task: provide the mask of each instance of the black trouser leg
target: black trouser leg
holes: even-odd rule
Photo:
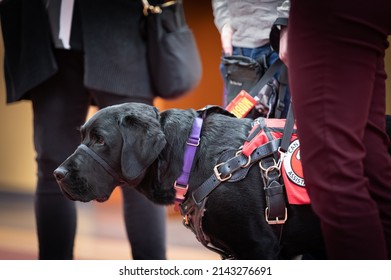
[[[36,88],[31,93],[34,117],[34,139],[38,174],[35,204],[35,209],[39,247],[39,259],[72,259],[74,240],[76,229],[76,214],[75,203],[63,196],[58,185],[53,176],[53,171],[73,152],[80,142],[80,135],[78,129],[84,122],[90,101],[88,96],[82,87],[82,70],[80,57],[69,52],[59,52],[57,57],[61,68],[58,74]]]

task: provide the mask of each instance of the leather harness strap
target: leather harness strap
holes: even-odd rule
[[[262,158],[271,155],[277,151],[280,143],[280,139],[275,139],[257,148],[251,156],[250,158],[240,153],[234,157],[227,161],[219,164],[215,166],[213,175],[208,178],[204,183],[193,192],[192,197],[195,203],[199,203],[213,191],[220,183],[224,181],[233,182],[241,180],[245,177],[240,176],[239,178],[231,178],[233,173],[240,170],[245,171],[248,171],[249,167],[256,162],[257,162]],[[245,172],[244,176],[248,173]]]
[[[259,161],[264,158],[272,155],[279,150],[286,151],[289,144],[293,129],[294,120],[292,118],[292,122],[287,123],[284,129],[284,135],[282,139],[275,139],[262,145],[255,149],[253,153],[248,157],[239,152],[238,154],[227,161],[216,165],[214,169],[214,173],[201,185],[192,193],[192,198],[196,204],[200,203],[206,197],[223,181],[234,182],[240,180],[231,178],[233,173],[241,169],[247,170],[254,163]]]
[[[279,154],[277,162],[276,160],[277,156],[262,158],[259,164],[264,179],[266,202],[265,218],[268,223],[274,225],[283,225],[287,219],[286,197],[284,184],[281,175],[281,166],[290,143],[294,128],[294,119],[292,106],[290,106],[285,124],[281,141],[281,145],[278,150]],[[282,229],[279,230],[281,234]]]
[[[281,181],[281,167],[282,161],[289,146],[294,127],[294,119],[291,105],[288,112],[288,117],[285,124],[282,139],[271,139],[271,135],[266,129],[265,131],[270,141],[260,145],[254,145],[252,141],[266,126],[263,120],[254,121],[254,125],[258,125],[262,128],[253,127],[245,144],[248,145],[252,144],[251,152],[246,155],[241,150],[229,150],[223,153],[220,157],[212,175],[192,193],[186,196],[185,200],[180,205],[181,214],[184,218],[184,225],[192,230],[195,234],[198,240],[207,248],[219,254],[226,259],[233,258],[232,252],[227,252],[223,249],[215,247],[204,233],[202,227],[202,219],[205,209],[205,205],[209,194],[219,186],[223,181],[232,182],[236,182],[244,179],[254,163],[259,162],[260,169],[263,176],[266,200],[265,219],[270,224],[281,241],[282,227],[287,218],[286,198],[284,185]]]

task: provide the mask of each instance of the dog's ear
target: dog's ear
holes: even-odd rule
[[[130,113],[123,116],[119,122],[120,129],[123,140],[123,144],[121,158],[121,167],[124,178],[130,183],[138,183],[142,178],[142,176],[147,168],[155,161],[166,144],[166,140],[159,121],[160,115],[155,107],[150,106],[138,114]]]

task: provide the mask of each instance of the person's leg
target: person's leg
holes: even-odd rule
[[[131,247],[133,259],[140,260],[159,260],[166,259],[166,209],[164,206],[155,204],[150,201],[144,196],[133,188],[128,186],[122,186],[124,209],[124,214],[126,230]],[[92,91],[99,109],[112,105],[128,102],[138,102],[152,105],[153,101],[148,99],[136,98],[115,95],[103,92]]]
[[[133,188],[124,186],[122,187],[124,206],[124,215],[127,234],[131,245],[133,259],[138,260],[162,260],[166,259],[166,210],[164,206],[155,204],[150,201],[143,195]]]
[[[369,142],[374,145],[380,144],[380,133],[369,133],[370,127],[369,123],[374,90],[380,90],[373,85],[377,82],[378,60],[383,54],[387,36],[384,29],[375,30],[372,20],[383,17],[389,19],[390,3],[381,10],[372,11],[373,6],[381,7],[385,1],[377,1],[358,5],[353,1],[328,1],[293,0],[290,13],[289,31],[289,79],[301,145],[301,158],[306,182],[314,210],[321,220],[322,228],[330,259],[383,259],[387,257],[386,241],[383,226],[389,226],[391,221],[389,210],[391,187],[391,181],[385,182],[389,177],[390,161],[377,162],[381,170],[389,170],[387,175],[373,171],[367,171],[368,164],[374,157],[366,155]],[[386,152],[384,141],[381,146],[372,146],[371,150],[378,149],[379,153]],[[370,178],[368,172],[381,177],[382,185]],[[372,197],[376,192],[379,198]],[[377,203],[383,201],[383,206]]]
[[[369,179],[369,191],[372,197],[376,202],[378,206],[387,244],[388,254],[388,258],[391,259],[391,182],[391,157],[387,151],[390,144],[390,140],[384,129],[386,125],[384,116],[385,108],[385,86],[386,74],[384,70],[384,57],[379,57],[375,83],[374,84],[372,102],[370,105],[367,125],[365,129],[364,144],[367,152],[364,161],[364,175]]]
[[[53,172],[75,149],[80,141],[79,126],[84,123],[88,107],[89,100],[82,90],[82,72],[80,56],[66,51],[58,51],[57,57],[60,70],[56,75],[33,90],[31,94],[34,118],[34,140],[38,170],[37,186],[35,200],[35,209],[39,247],[39,259],[73,259],[73,249],[76,227],[76,211],[74,202],[63,196],[58,185],[53,176]]]

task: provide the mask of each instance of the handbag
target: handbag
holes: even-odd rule
[[[266,59],[264,55],[258,60],[248,57],[240,55],[232,55],[230,56],[224,56],[221,58],[221,62],[224,66],[225,71],[224,76],[225,83],[227,90],[227,96],[226,100],[229,104],[241,90],[249,91],[256,83],[260,79],[264,73],[266,68]]]
[[[254,119],[259,117],[276,118],[280,118],[285,108],[285,95],[286,95],[288,79],[287,74],[287,68],[279,58],[263,73],[260,78],[256,77],[242,87],[236,88],[236,95],[225,108],[227,110],[240,118],[246,117]],[[280,75],[277,81],[275,74],[280,71]],[[248,79],[254,76],[247,76]],[[243,80],[247,77],[240,77]],[[244,76],[244,72],[239,72],[243,74]]]
[[[155,95],[165,99],[174,99],[182,96],[197,86],[201,78],[202,71],[200,55],[192,32],[186,23],[182,1],[180,0],[166,2],[160,5],[153,6],[146,0],[141,0],[143,4],[144,24],[144,29],[147,46],[147,55],[150,75],[155,92]]]

